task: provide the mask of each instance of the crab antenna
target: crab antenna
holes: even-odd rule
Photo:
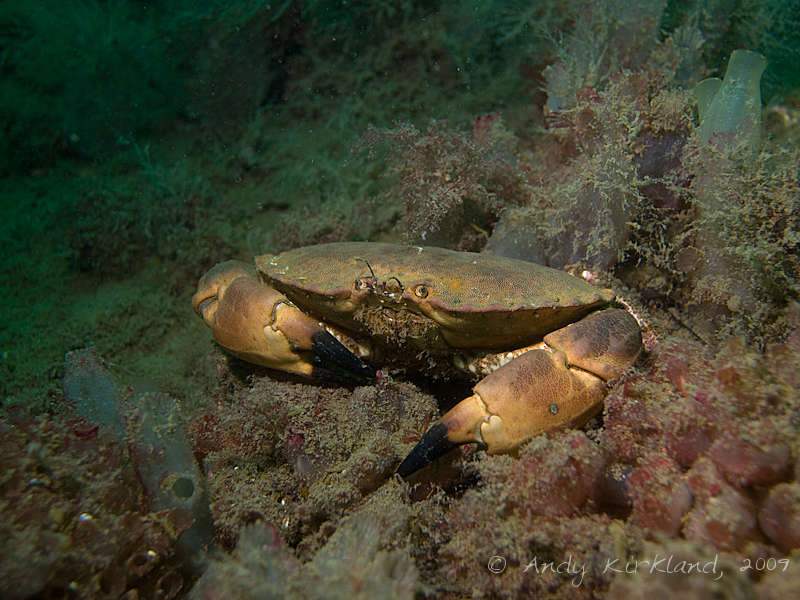
[[[365,258],[361,257],[355,257],[359,260],[363,260],[367,266],[371,274],[371,277],[377,282],[377,278],[370,264]]]

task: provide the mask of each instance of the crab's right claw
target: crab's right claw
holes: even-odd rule
[[[228,261],[216,265],[200,279],[193,301],[194,309],[211,329],[215,340],[230,352],[243,360],[270,368],[324,380],[361,379],[374,377],[374,370],[353,354],[315,320],[295,307],[280,293],[260,281],[254,268],[240,261]]]
[[[544,337],[548,349],[532,349],[495,370],[474,386],[474,394],[455,405],[427,432],[398,468],[400,477],[407,477],[458,445],[473,442],[483,443],[490,454],[512,451],[533,436],[560,426],[580,426],[601,409],[605,393],[605,381],[618,376],[636,361],[642,347],[641,332],[635,319],[624,310],[608,309],[590,315]]]
[[[590,373],[568,369],[564,353],[541,350],[531,350],[494,371],[473,387],[475,393],[454,406],[435,423],[400,465],[397,472],[404,479],[458,445],[474,442],[484,444],[489,453],[509,452],[534,435],[560,425],[581,423],[597,412],[602,403],[604,382]]]

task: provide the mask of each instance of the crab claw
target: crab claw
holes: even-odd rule
[[[605,380],[615,377],[634,362],[641,349],[641,333],[635,320],[626,311],[612,309],[593,314],[544,338],[550,348],[530,350],[491,373],[474,386],[474,394],[458,403],[433,425],[398,468],[400,477],[407,477],[458,445],[473,442],[485,444],[489,453],[508,453],[533,436],[559,426],[580,426],[600,410],[605,393]]]
[[[300,311],[281,294],[259,280],[254,267],[239,261],[226,261],[215,266],[201,278],[193,300],[194,309],[211,329],[216,341],[234,355],[244,360],[270,368],[324,380],[333,379],[374,378],[374,370],[353,354],[321,326],[316,320]]]

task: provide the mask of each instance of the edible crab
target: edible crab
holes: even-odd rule
[[[601,409],[607,382],[633,364],[642,347],[641,332],[635,318],[625,310],[611,307],[615,294],[566,273],[521,260],[435,248],[376,243],[337,243],[300,248],[279,254],[258,256],[253,265],[238,261],[221,262],[202,277],[192,301],[195,310],[211,328],[216,341],[229,352],[249,362],[311,378],[365,380],[375,377],[374,366],[388,365],[441,377],[467,376],[478,380],[471,395],[457,404],[434,423],[397,470],[405,478],[459,444],[480,442],[492,453],[509,452],[536,434],[563,425],[580,426]]]

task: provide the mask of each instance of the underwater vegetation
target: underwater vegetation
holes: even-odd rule
[[[0,538],[0,595],[4,598],[649,598],[658,597],[784,599],[800,588],[800,139],[800,4],[795,0],[488,2],[195,1],[45,0],[0,5],[0,121],[3,138],[0,275],[7,301],[0,327]],[[585,426],[538,435],[512,455],[489,456],[479,447],[464,445],[406,481],[393,477],[399,463],[442,413],[468,393],[470,387],[384,368],[369,386],[320,386],[246,365],[218,349],[190,309],[198,276],[216,262],[318,243],[361,240],[437,245],[536,261],[615,289],[641,319],[646,350],[632,368],[610,384],[602,412]]]

